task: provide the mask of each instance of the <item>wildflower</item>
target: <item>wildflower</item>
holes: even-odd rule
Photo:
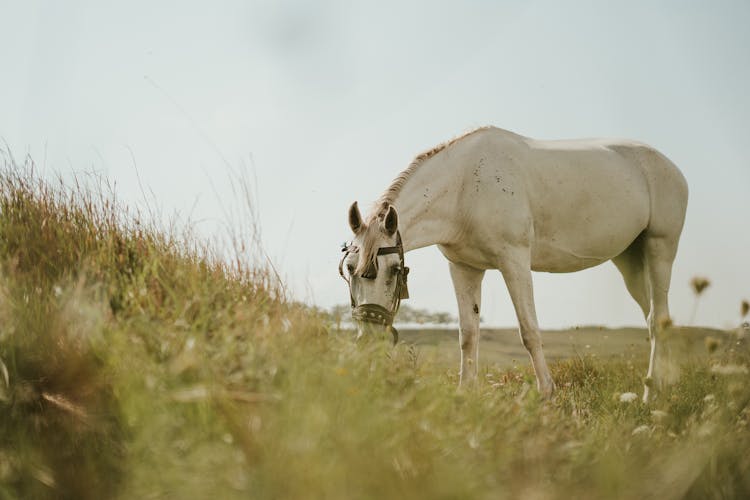
[[[704,340],[705,345],[707,349],[710,354],[714,353],[716,351],[720,344],[720,340],[717,339],[711,336],[707,336]]]
[[[184,389],[178,390],[172,393],[172,400],[183,403],[189,403],[203,401],[207,400],[210,396],[210,392],[206,386],[199,384]]]
[[[652,418],[657,422],[663,422],[670,415],[666,412],[661,410],[652,410],[651,413]]]
[[[638,397],[635,393],[629,392],[625,392],[627,393],[622,393],[619,398],[619,401],[623,403],[630,403],[635,401],[639,398]]]
[[[673,320],[668,316],[664,316],[659,319],[659,329],[663,331],[673,326]]]
[[[744,318],[743,319],[747,316],[750,311],[750,302],[747,300],[742,300],[741,305],[741,318]]]
[[[697,296],[701,295],[704,290],[710,286],[710,280],[704,277],[697,276],[692,279],[690,283],[693,290],[696,295]]]
[[[637,427],[632,431],[632,436],[637,436],[646,433],[651,429],[648,425],[642,425]]]
[[[469,436],[468,441],[469,447],[472,449],[478,449],[479,447],[479,440],[476,434],[474,433],[473,433]]]
[[[714,432],[716,428],[716,424],[710,421],[702,424],[698,429],[697,433],[698,437],[703,438],[707,438],[711,436]]]
[[[710,280],[704,277],[695,276],[690,282],[692,288],[695,295],[695,299],[690,323],[693,325],[697,309],[699,299],[702,294],[710,285]]]

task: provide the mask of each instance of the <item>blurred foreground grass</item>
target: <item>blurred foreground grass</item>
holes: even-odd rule
[[[67,188],[43,183],[29,167],[6,163],[0,175],[0,498],[333,498],[741,498],[750,495],[750,455],[748,361],[743,339],[728,337],[710,356],[683,366],[681,380],[649,407],[620,394],[641,391],[646,359],[638,354],[609,359],[580,354],[559,360],[551,366],[560,391],[552,402],[540,402],[526,359],[511,368],[485,362],[478,385],[457,393],[456,364],[443,362],[417,345],[402,343],[394,348],[377,340],[355,344],[347,333],[335,331],[312,311],[287,300],[280,285],[260,260],[238,257],[228,263],[190,235],[144,225],[117,204],[104,186]]]

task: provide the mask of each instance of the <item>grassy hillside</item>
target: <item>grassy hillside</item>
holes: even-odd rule
[[[285,297],[281,286],[258,260],[241,256],[228,264],[186,233],[145,225],[97,189],[54,187],[36,178],[28,166],[5,165],[0,180],[0,498],[493,498],[736,498],[750,496],[750,456],[748,360],[744,340],[725,335],[709,343],[714,353],[685,359],[681,380],[649,407],[620,394],[640,391],[645,368],[644,343],[616,358],[587,352],[586,343],[572,354],[561,351],[551,368],[560,390],[552,402],[540,402],[525,355],[510,354],[516,363],[500,362],[504,344],[485,334],[482,378],[474,389],[456,392],[457,365],[431,334],[403,332],[406,340],[395,347],[375,339],[359,343]],[[553,359],[557,350],[547,334]]]

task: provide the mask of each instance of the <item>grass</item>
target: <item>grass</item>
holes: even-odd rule
[[[0,498],[612,498],[741,498],[750,495],[749,375],[730,368],[749,363],[743,340],[726,337],[713,353],[682,367],[682,378],[651,405],[620,402],[620,393],[641,391],[646,359],[638,351],[612,359],[580,353],[556,360],[551,366],[560,391],[551,402],[540,401],[525,358],[514,367],[486,360],[477,386],[458,392],[456,367],[417,343],[354,342],[348,333],[336,330],[312,310],[293,303],[260,259],[239,255],[229,263],[184,230],[165,232],[119,206],[104,185],[69,187],[42,182],[30,166],[7,162],[0,178]],[[721,373],[712,365],[730,366]]]

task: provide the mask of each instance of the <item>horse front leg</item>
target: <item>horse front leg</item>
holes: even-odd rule
[[[542,397],[549,398],[555,390],[555,385],[548,368],[542,348],[542,341],[537,321],[533,291],[533,286],[530,265],[530,256],[527,248],[519,248],[507,253],[501,263],[500,268],[516,312],[518,320],[521,339],[530,356],[537,380],[537,386]]]
[[[477,376],[478,352],[481,294],[481,284],[485,271],[476,269],[463,264],[450,262],[450,272],[456,295],[459,313],[459,340],[461,352],[460,378],[459,386],[463,386],[476,380]]]

